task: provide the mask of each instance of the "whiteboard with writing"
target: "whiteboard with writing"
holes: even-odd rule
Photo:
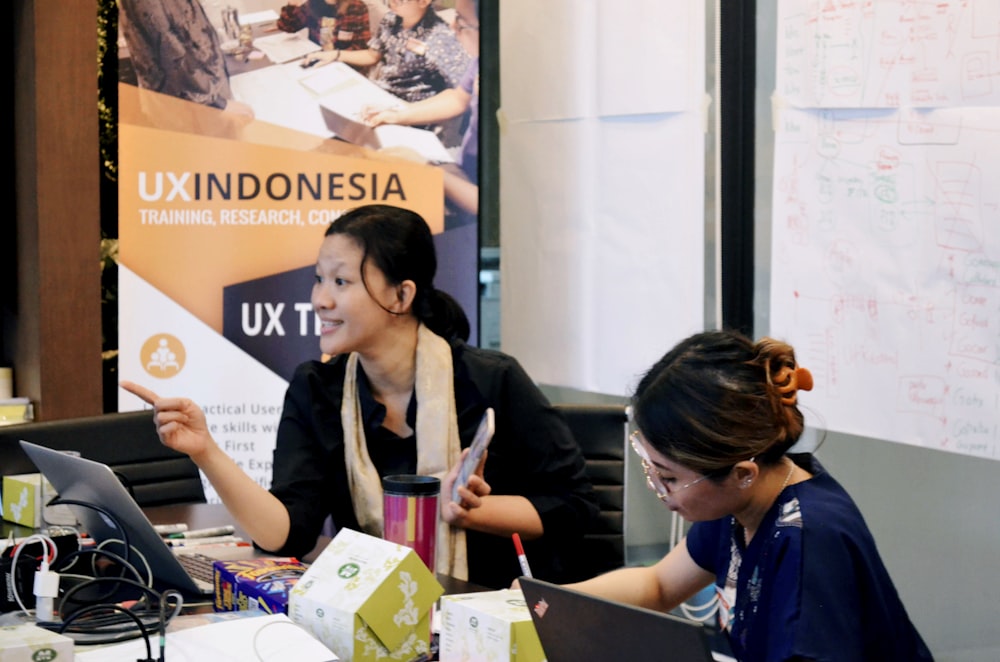
[[[996,0],[939,0],[933,3],[890,0],[779,0],[773,122],[775,134],[772,212],[770,333],[793,343],[800,363],[813,371],[817,388],[802,399],[814,425],[838,431],[1000,460],[1000,3]]]
[[[783,110],[780,117],[775,149],[771,334],[791,341],[801,364],[813,372],[817,388],[801,400],[823,418],[829,429],[1000,459],[1000,175],[1000,109],[880,110]]]
[[[996,0],[941,0],[930,2],[907,0],[779,0],[776,94],[794,106],[806,107],[845,108],[990,106],[1000,104],[1000,2]]]

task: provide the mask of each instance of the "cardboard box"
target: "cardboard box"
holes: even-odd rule
[[[214,587],[214,608],[215,612],[228,611],[262,611],[270,614],[287,613],[289,593],[291,589],[306,571],[306,566],[297,560],[286,558],[268,558],[264,557],[241,560],[218,560],[213,563]]]
[[[44,629],[32,624],[0,627],[0,662],[37,662],[41,660],[48,662],[71,662],[74,658],[74,641],[69,637]]]
[[[0,399],[0,425],[10,425],[19,424],[32,421],[34,419],[33,410],[33,406],[28,398],[10,398],[6,399]]]
[[[391,661],[408,662],[429,651],[431,606],[443,594],[443,588],[413,549],[343,528],[322,552],[292,589],[288,613],[292,620],[309,631],[346,662]]]
[[[3,477],[3,519],[12,522],[33,528],[38,528],[42,525],[41,516],[41,507],[42,503],[41,484],[42,479],[40,474],[27,474],[8,475]]]
[[[545,657],[525,600],[520,590],[502,590],[496,591],[444,596],[441,600],[441,626],[439,656],[440,662],[543,662]]]
[[[2,501],[3,519],[32,528],[40,528],[51,525],[74,525],[78,522],[70,509],[66,505],[43,506],[57,495],[50,482],[39,473],[3,476]]]

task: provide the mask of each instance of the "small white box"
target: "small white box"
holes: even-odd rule
[[[543,662],[545,657],[523,594],[520,590],[502,590],[496,591],[442,596],[441,601],[441,625],[439,657],[442,662]]]
[[[71,662],[74,658],[74,640],[69,637],[44,629],[32,624],[0,627],[0,662],[37,662],[42,659],[48,662]]]

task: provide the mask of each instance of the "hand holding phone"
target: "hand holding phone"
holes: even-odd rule
[[[467,487],[470,478],[477,468],[493,437],[495,426],[493,408],[487,408],[481,420],[468,452],[463,460],[452,488],[452,501],[461,502],[461,498],[458,493],[459,487]]]

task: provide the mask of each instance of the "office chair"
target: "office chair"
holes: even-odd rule
[[[585,535],[571,572],[573,582],[624,566],[625,558],[624,511],[625,479],[625,456],[628,436],[626,406],[614,404],[556,404],[555,408],[563,415],[580,447],[586,462],[586,472],[593,485],[599,508],[599,515]]]
[[[184,503],[204,503],[206,499],[199,470],[190,458],[163,445],[156,432],[151,409],[137,412],[114,413],[78,418],[25,423],[0,427],[0,474],[36,473],[37,469],[22,451],[18,440],[24,440],[54,449],[78,451],[82,457],[106,464],[121,477],[140,507]]]

